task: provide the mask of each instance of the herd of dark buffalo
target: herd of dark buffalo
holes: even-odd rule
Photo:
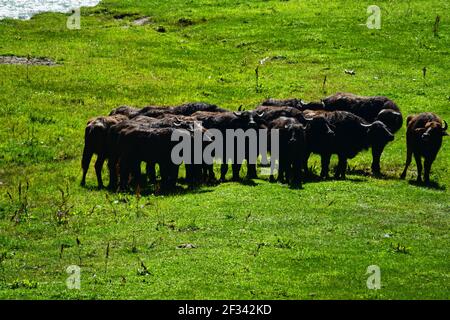
[[[335,171],[335,178],[344,179],[347,168],[347,160],[353,158],[363,150],[371,149],[373,158],[371,167],[373,175],[381,175],[380,160],[383,151],[387,144],[394,140],[394,134],[403,126],[403,117],[399,108],[392,100],[382,96],[363,97],[348,93],[337,93],[318,102],[307,102],[297,99],[268,99],[253,110],[228,111],[212,104],[202,103],[189,103],[174,107],[148,106],[140,109],[127,106],[121,106],[111,111],[110,115],[93,118],[89,121],[85,130],[85,142],[82,160],[83,175],[81,184],[85,186],[87,173],[92,155],[97,154],[95,169],[99,188],[103,188],[102,173],[103,164],[107,160],[110,178],[108,187],[113,190],[125,190],[132,186],[137,188],[157,183],[155,165],[159,166],[161,181],[157,184],[162,188],[174,188],[179,179],[179,167],[171,159],[171,152],[175,142],[170,139],[175,129],[184,129],[189,131],[215,129],[224,132],[228,129],[279,129],[279,165],[276,180],[298,187],[306,177],[310,176],[308,161],[311,154],[318,154],[321,158],[321,178],[328,179],[330,159],[333,154],[338,155],[338,164]],[[424,161],[423,182],[429,183],[431,166],[441,146],[443,137],[447,135],[447,123],[434,114],[430,112],[407,116],[407,159],[401,178],[405,178],[413,155],[417,164],[417,181],[422,182],[422,157]],[[185,182],[190,185],[217,182],[212,164],[185,164],[186,173]],[[247,163],[247,179],[257,178],[256,164]],[[239,180],[241,164],[232,162],[232,180]],[[220,181],[224,181],[229,165],[223,160],[220,171]],[[146,163],[146,175],[141,174],[141,162]],[[276,181],[272,172],[269,180]]]

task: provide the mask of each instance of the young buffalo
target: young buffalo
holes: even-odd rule
[[[422,114],[408,116],[407,121],[407,155],[406,164],[403,172],[400,178],[405,179],[407,171],[412,159],[412,155],[414,155],[418,172],[417,179],[418,183],[422,181],[422,158],[424,158],[424,179],[425,183],[429,183],[429,177],[432,164],[433,163],[442,144],[442,137],[450,135],[446,131],[448,128],[448,124],[433,113],[420,113]]]

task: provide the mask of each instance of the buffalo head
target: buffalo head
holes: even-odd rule
[[[436,139],[436,138],[449,135],[446,130],[448,129],[448,125],[446,121],[445,120],[443,121],[444,125],[443,127],[442,124],[437,121],[433,121],[427,122],[424,128],[417,128],[415,131],[421,135],[421,139],[425,142]]]
[[[389,129],[383,122],[379,121],[376,121],[370,124],[361,123],[361,126],[367,130],[367,134],[372,145],[383,145],[394,140],[394,136]]]
[[[383,122],[388,128],[388,129],[393,133],[397,132],[402,126],[403,122],[403,118],[401,113],[397,111],[390,109],[382,109],[378,114],[376,120]]]

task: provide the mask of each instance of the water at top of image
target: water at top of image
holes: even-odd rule
[[[0,0],[0,20],[5,18],[22,19],[30,19],[34,14],[45,12],[57,12],[66,13],[71,11],[71,9],[89,6],[96,6],[101,0]]]

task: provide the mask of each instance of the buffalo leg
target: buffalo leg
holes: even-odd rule
[[[102,173],[102,171],[103,165],[105,161],[105,157],[102,155],[98,155],[95,165],[95,169],[98,183],[98,187],[99,189],[103,188]]]
[[[176,185],[177,180],[178,176],[178,172],[179,166],[177,165],[160,163],[161,179],[161,187],[164,189],[173,189]]]
[[[178,178],[179,167],[178,165],[170,164],[168,169],[169,173],[168,182],[168,187],[171,189],[175,188]],[[195,171],[195,168],[193,164],[193,171]]]
[[[286,170],[287,172],[287,165],[282,157],[281,159],[280,157],[279,162],[278,172],[278,176],[277,178],[278,182],[283,183],[285,182],[285,180],[287,177]]]
[[[143,184],[141,172],[141,165],[140,161],[137,161],[130,163],[132,172],[131,171],[133,180],[135,189],[141,188]]]
[[[417,167],[417,182],[422,182],[422,162],[420,154],[414,153],[414,155]]]
[[[384,146],[380,147],[372,147],[372,155],[373,159],[371,169],[372,167],[372,174],[377,176],[381,175],[380,162],[381,156],[384,149]]]
[[[83,152],[82,161],[82,167],[83,173],[81,182],[81,186],[85,186],[86,180],[86,176],[93,153],[87,150],[87,148],[85,147]]]
[[[220,179],[223,183],[226,179],[226,175],[228,171],[228,163],[222,163],[221,166],[221,175]]]
[[[118,159],[115,157],[111,157],[108,159],[109,179],[109,183],[108,188],[111,190],[113,190],[117,188],[118,174]]]
[[[430,177],[429,179],[432,163],[434,162],[434,158],[430,157],[426,157],[424,163],[424,181],[425,183],[429,183],[430,179]]]
[[[152,184],[156,183],[156,176],[155,163],[149,161],[149,162],[146,163],[146,172],[149,182]]]
[[[120,164],[120,190],[124,191],[127,188],[129,180],[130,170],[130,161],[129,161],[125,159],[121,159]]]
[[[328,178],[329,176],[329,167],[331,155],[329,154],[322,154],[321,157],[321,172],[320,176],[323,178]]]
[[[186,183],[190,185],[192,185],[194,181],[194,165],[192,164],[185,164],[186,178]]]
[[[400,178],[403,179],[405,179],[406,178],[407,170],[410,164],[411,164],[412,158],[412,153],[410,149],[411,148],[407,148],[407,156],[404,170],[403,171]]]
[[[335,174],[335,178],[340,179],[345,179],[345,175],[347,166],[347,161],[346,157],[342,156],[339,156],[338,165]]]
[[[256,179],[257,177],[256,164],[249,164],[247,161],[247,178],[250,179]]]
[[[170,182],[170,169],[168,165],[163,163],[160,163],[159,166],[160,166],[161,182],[161,187],[162,189],[166,189],[169,188]]]
[[[239,181],[240,177],[239,176],[240,170],[242,165],[237,163],[233,164],[232,165],[232,180],[235,181]]]
[[[186,165],[186,182],[192,187],[201,183],[202,177],[203,177],[202,172],[202,165],[198,164],[189,164],[191,165]]]
[[[301,173],[302,164],[300,161],[294,160],[292,164],[292,169],[291,178],[292,176],[291,184],[296,187],[301,187],[302,183],[302,171]]]
[[[214,171],[214,166],[211,164],[203,165],[204,174],[206,178],[206,180],[210,183],[215,183],[216,181],[216,179]]]

